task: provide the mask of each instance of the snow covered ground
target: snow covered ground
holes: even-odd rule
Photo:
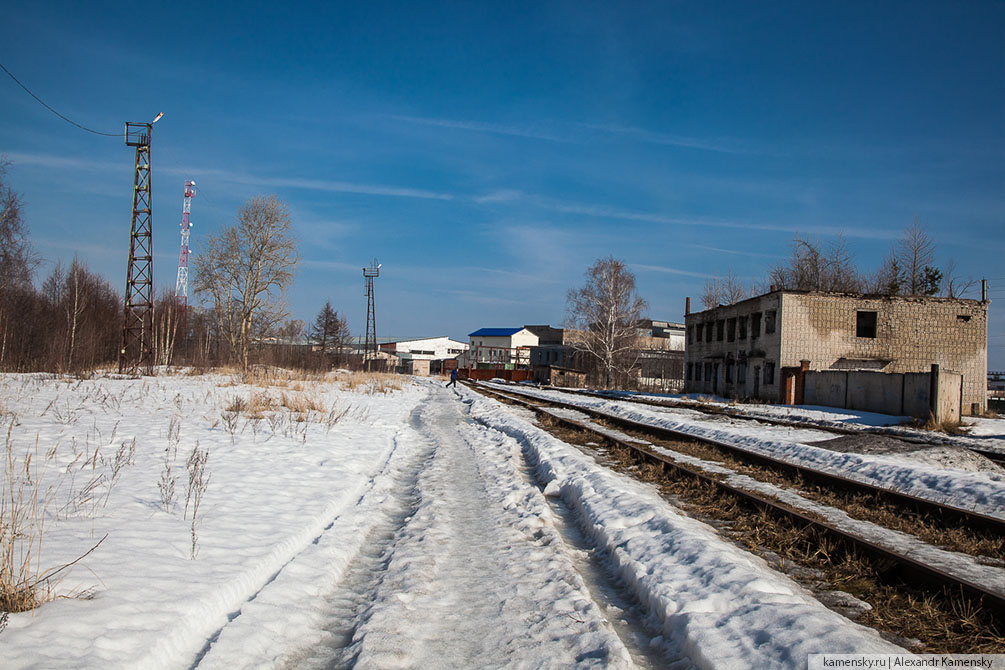
[[[1005,475],[999,471],[972,471],[946,467],[925,456],[929,450],[922,450],[916,453],[880,454],[849,453],[832,450],[814,443],[833,438],[833,434],[809,428],[797,428],[712,416],[687,408],[661,407],[534,388],[493,385],[498,388],[548,399],[558,399],[580,407],[598,409],[623,418],[668,428],[699,437],[713,439],[754,452],[817,469],[892,488],[903,492],[1005,519]]]
[[[812,405],[780,405],[736,403],[725,398],[709,396],[702,394],[649,394],[626,392],[611,392],[612,397],[631,397],[668,403],[683,402],[699,402],[710,407],[717,407],[745,417],[790,421],[827,428],[857,429],[911,438],[917,438],[944,444],[987,449],[1005,454],[1005,418],[963,417],[961,424],[965,434],[947,434],[924,430],[907,425],[914,419],[908,416],[891,415],[865,411]]]
[[[47,502],[41,569],[67,564],[106,538],[94,551],[62,574],[55,587],[57,598],[30,612],[11,614],[0,638],[4,668],[126,668],[533,667],[804,668],[808,653],[894,653],[902,650],[823,606],[795,583],[669,505],[650,487],[610,471],[538,428],[524,414],[463,389],[447,390],[434,381],[415,380],[387,393],[344,383],[299,382],[262,388],[243,385],[225,376],[161,376],[136,380],[101,378],[83,381],[35,375],[0,375],[0,412],[11,433],[6,445],[18,465],[30,453],[29,471]],[[206,453],[205,492],[193,530],[191,501],[186,511],[187,461],[195,449]],[[234,412],[236,398],[267,407],[258,419],[249,406]]]

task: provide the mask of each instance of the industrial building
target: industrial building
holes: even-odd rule
[[[881,296],[788,290],[777,290],[732,304],[686,315],[685,391],[778,402],[834,405],[887,413],[919,415],[918,404],[932,403],[940,393],[943,401],[958,392],[958,414],[980,414],[986,410],[987,348],[987,301],[929,297]],[[925,379],[912,377],[918,373],[931,375]],[[958,375],[957,392],[950,383]]]

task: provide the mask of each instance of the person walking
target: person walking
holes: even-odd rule
[[[450,376],[450,381],[446,385],[448,388],[452,386],[456,387],[457,377],[457,368],[452,368]]]

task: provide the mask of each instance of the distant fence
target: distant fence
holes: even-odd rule
[[[926,420],[931,416],[939,422],[957,422],[961,416],[962,377],[960,373],[939,370],[936,365],[931,372],[907,373],[888,373],[860,370],[838,370],[804,371],[802,403],[898,415],[906,415]]]
[[[490,369],[468,368],[459,368],[458,375],[461,379],[469,379],[479,381],[486,381],[497,378],[515,382],[531,379],[533,371],[525,369]]]

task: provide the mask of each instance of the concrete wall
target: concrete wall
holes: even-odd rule
[[[905,415],[927,420],[932,412],[931,405],[932,373],[887,373],[863,370],[840,370],[814,371],[804,372],[804,404],[852,409],[894,415]],[[935,415],[937,421],[958,422],[960,418],[962,381],[962,374],[940,370],[937,375],[938,399]]]

